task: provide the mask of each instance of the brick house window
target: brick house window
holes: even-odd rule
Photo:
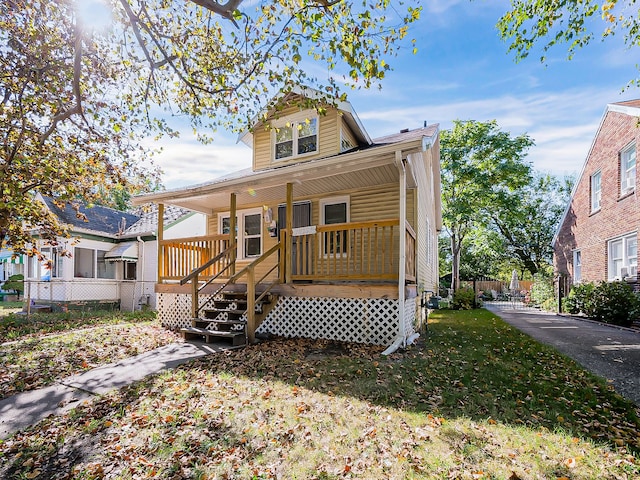
[[[637,232],[608,241],[608,280],[622,279],[626,276],[634,275],[637,270]]]
[[[581,250],[573,250],[573,283],[581,283]]]
[[[635,190],[636,176],[636,150],[635,143],[633,143],[620,152],[620,193],[625,194],[634,190]]]
[[[601,172],[599,171],[591,175],[590,182],[591,211],[591,212],[595,212],[601,209]]]

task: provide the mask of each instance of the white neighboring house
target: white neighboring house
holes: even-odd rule
[[[63,223],[70,225],[72,238],[59,238],[59,246],[38,245],[46,260],[41,261],[36,257],[24,256],[25,298],[37,305],[46,305],[57,311],[70,309],[113,308],[125,311],[134,311],[146,306],[152,309],[156,308],[155,284],[157,280],[157,207],[139,209],[138,214],[123,212],[100,206],[89,207],[81,206],[80,211],[87,219],[79,217],[73,208],[67,205],[64,209],[57,207],[51,198],[39,197]],[[206,234],[206,220],[205,215],[177,207],[164,209],[163,235],[165,239],[200,236]],[[69,252],[70,256],[62,255],[63,250]]]

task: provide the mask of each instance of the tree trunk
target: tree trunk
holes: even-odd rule
[[[451,240],[452,266],[452,272],[451,287],[454,292],[459,288],[459,277],[460,261],[461,243],[458,238],[457,234],[453,234],[450,236]]]

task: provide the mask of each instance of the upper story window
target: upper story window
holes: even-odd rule
[[[591,211],[591,212],[595,212],[601,209],[601,172],[599,171],[591,175],[590,182]]]
[[[316,113],[310,110],[294,116],[290,116],[273,123],[272,137],[274,146],[273,157],[276,160],[286,160],[313,153],[318,152],[318,118]]]
[[[620,183],[621,195],[635,190],[636,176],[636,147],[634,142],[620,152]]]
[[[637,232],[608,241],[608,280],[621,279],[627,276],[635,275],[637,271]]]

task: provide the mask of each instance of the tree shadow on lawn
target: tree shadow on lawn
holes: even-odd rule
[[[193,475],[197,459],[205,457],[228,465],[231,478],[250,478],[235,475],[234,462],[249,466],[270,447],[261,433],[248,441],[243,435],[243,426],[268,425],[280,447],[299,442],[306,432],[296,430],[294,417],[312,413],[311,401],[332,402],[344,410],[357,403],[370,404],[377,408],[423,415],[425,419],[467,419],[485,426],[507,429],[515,434],[523,430],[558,432],[568,437],[585,438],[638,452],[640,424],[634,405],[615,393],[603,380],[593,376],[570,359],[520,333],[492,314],[476,311],[450,319],[442,316],[430,325],[429,337],[389,356],[381,356],[382,348],[333,341],[278,338],[239,350],[220,352],[194,361],[163,374],[149,378],[72,411],[66,418],[51,417],[0,444],[4,466],[0,470],[0,478],[13,478],[39,468],[38,478],[60,478],[77,469],[89,478],[122,473],[131,476],[157,471],[167,478]],[[487,437],[473,433],[443,428],[440,435],[455,448],[481,448]],[[145,460],[145,451],[155,459]]]
[[[576,362],[510,326],[487,310],[478,310],[455,316],[455,320],[442,318],[431,324],[428,338],[422,337],[417,344],[385,357],[381,355],[382,348],[329,341],[278,339],[235,352],[222,359],[217,356],[203,358],[201,367],[213,371],[226,371],[237,375],[277,380],[331,395],[353,397],[381,406],[451,418],[459,417],[552,431],[558,430],[573,436],[608,443],[615,447],[625,446],[640,453],[640,424],[638,407],[618,394],[602,379],[586,371]]]

